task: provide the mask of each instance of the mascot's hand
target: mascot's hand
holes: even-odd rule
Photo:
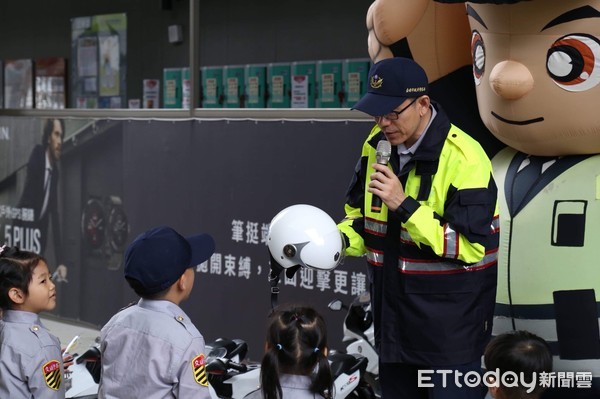
[[[413,31],[425,13],[430,0],[375,0],[369,8],[366,22],[368,33],[368,49],[370,58],[374,63],[387,58],[392,58],[393,56],[389,46],[406,37]]]

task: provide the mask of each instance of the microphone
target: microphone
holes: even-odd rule
[[[378,164],[383,165],[387,165],[390,159],[391,155],[391,145],[389,141],[385,140],[380,140],[377,145],[376,154],[376,159]],[[371,212],[380,213],[382,205],[382,200],[378,196],[374,195],[372,197]]]

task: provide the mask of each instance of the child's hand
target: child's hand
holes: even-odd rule
[[[64,354],[64,349],[62,349],[63,357],[63,367],[64,371],[67,371],[70,366],[74,364],[74,358],[70,353]]]
[[[70,352],[74,351],[78,345],[79,341],[79,335],[76,335],[67,346],[67,347],[62,349],[61,352],[63,356],[63,367],[65,371],[73,364],[73,359],[74,359]]]

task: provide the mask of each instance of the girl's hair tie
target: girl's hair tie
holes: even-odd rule
[[[317,347],[315,347],[313,351],[315,353],[319,352],[319,348]]]
[[[282,350],[283,349],[282,345],[278,343],[276,346],[278,350]]]

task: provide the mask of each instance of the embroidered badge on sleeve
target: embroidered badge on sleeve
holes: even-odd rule
[[[48,387],[54,390],[59,390],[62,380],[61,370],[60,363],[56,360],[51,360],[42,366],[42,369],[44,376],[45,381]]]
[[[199,384],[203,386],[208,386],[208,380],[206,372],[205,363],[205,358],[204,354],[200,354],[192,360],[191,365],[192,363],[192,369],[195,381]]]

